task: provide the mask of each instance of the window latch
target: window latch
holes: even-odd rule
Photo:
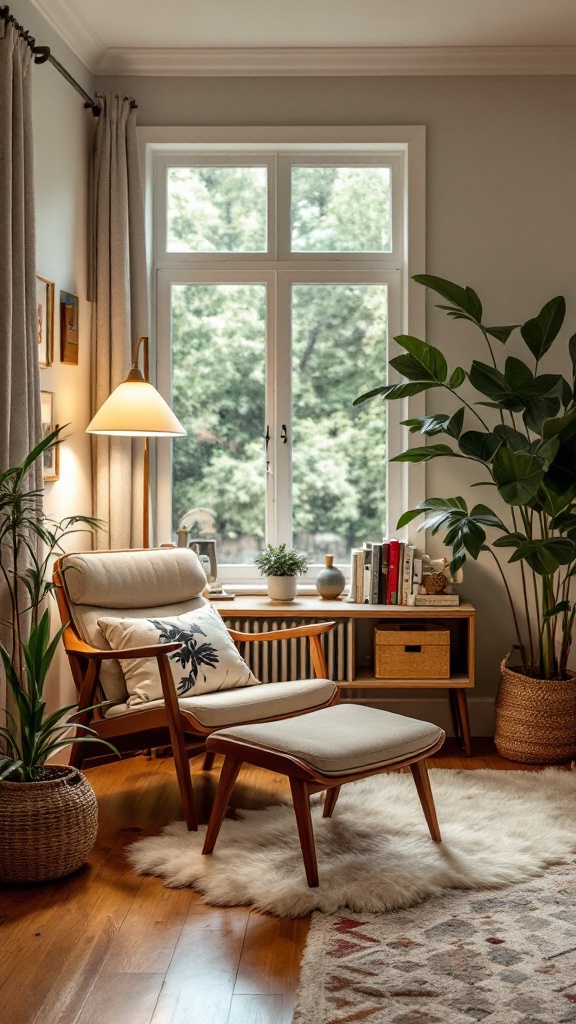
[[[269,425],[267,423],[266,428],[266,432],[264,436],[265,444],[265,451],[266,457],[265,462],[266,474],[270,473],[270,462],[267,456],[268,451],[268,447],[271,437],[269,429]]]
[[[287,429],[286,424],[282,424],[281,429],[281,439],[284,444],[287,444],[288,440]]]

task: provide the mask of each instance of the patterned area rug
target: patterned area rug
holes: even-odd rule
[[[574,1024],[576,1020],[576,867],[570,866],[551,870],[538,879],[491,893],[461,893],[430,900],[416,908],[383,915],[352,914],[314,915],[304,957],[294,1024],[480,1024]]]

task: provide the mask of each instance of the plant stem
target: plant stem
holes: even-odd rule
[[[512,615],[521,658],[524,672],[528,675],[529,669],[527,662],[525,646],[523,642],[510,589],[501,565],[492,548],[487,548],[494,560],[497,566],[503,581],[508,598]]]

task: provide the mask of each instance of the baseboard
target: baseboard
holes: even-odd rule
[[[415,718],[430,721],[444,729],[448,736],[454,736],[450,712],[449,702],[447,696],[414,698],[369,696],[354,699],[354,703],[359,703]],[[494,699],[471,696],[467,697],[471,736],[493,736],[493,721]],[[345,690],[342,695],[343,702],[350,700]]]

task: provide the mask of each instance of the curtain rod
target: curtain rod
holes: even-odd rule
[[[10,13],[10,8],[3,4],[0,8],[0,17],[6,22],[14,25],[22,39],[27,43],[33,54],[35,64],[41,64],[49,62],[84,99],[84,107],[91,110],[95,117],[100,116],[101,110],[99,105],[83,88],[51,53],[50,48],[46,46],[36,46],[35,38],[26,30],[22,27]],[[130,105],[132,109],[137,108],[136,100],[130,99]]]

